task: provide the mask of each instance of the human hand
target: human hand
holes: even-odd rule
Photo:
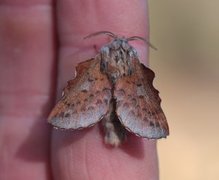
[[[0,126],[0,180],[21,180],[19,179],[44,180],[54,179],[61,180],[68,180],[72,179],[79,180],[93,179],[97,180],[118,179],[142,180],[149,179],[158,180],[156,145],[154,141],[144,140],[129,134],[128,142],[118,148],[108,148],[103,142],[103,135],[100,131],[98,126],[78,131],[67,131],[51,130],[46,121],[49,112],[54,104],[56,90],[58,89],[57,95],[61,96],[61,90],[66,84],[67,80],[72,79],[74,74],[74,67],[80,62],[95,56],[96,52],[94,45],[98,48],[107,42],[107,38],[103,36],[82,41],[83,37],[91,33],[104,30],[129,37],[135,35],[148,38],[148,25],[147,4],[145,0],[139,0],[83,1],[66,0],[53,2],[46,0],[32,0],[26,1],[0,0]],[[141,61],[146,64],[148,59],[148,52],[145,44],[137,41],[132,45],[139,51]]]

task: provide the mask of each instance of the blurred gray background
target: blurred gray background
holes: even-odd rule
[[[158,49],[158,51],[150,50],[150,65],[156,74],[154,85],[160,91],[160,95],[162,99],[162,106],[167,116],[170,127],[170,136],[166,139],[159,140],[158,147],[160,166],[160,180],[214,180],[219,179],[219,81],[219,0],[182,0],[149,0],[150,26],[150,40]]]

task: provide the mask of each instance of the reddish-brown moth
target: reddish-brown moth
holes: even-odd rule
[[[101,34],[106,34],[114,39],[108,44],[102,47],[96,57],[81,63],[80,62],[76,68],[77,74],[73,80],[68,81],[68,85],[64,88],[62,98],[56,105],[50,114],[48,120],[54,127],[64,129],[79,129],[89,127],[101,121],[104,127],[105,135],[104,139],[105,143],[117,146],[123,142],[126,138],[126,129],[138,136],[150,139],[156,139],[166,137],[169,133],[168,123],[160,106],[161,100],[158,95],[159,92],[153,87],[154,72],[140,63],[137,52],[128,42],[129,41],[139,39],[144,41],[150,45],[146,40],[141,37],[135,36],[129,38],[119,37],[108,31],[101,31],[88,36],[85,38]]]

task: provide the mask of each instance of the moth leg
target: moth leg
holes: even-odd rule
[[[117,147],[125,141],[127,137],[126,136],[126,131],[124,127],[122,125],[118,119],[118,118],[115,112],[115,103],[113,99],[110,104],[110,106],[108,114],[103,118],[102,123],[102,124],[104,128],[105,137],[104,138],[104,142],[107,144],[109,144],[115,147]]]

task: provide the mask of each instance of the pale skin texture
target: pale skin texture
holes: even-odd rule
[[[86,40],[81,40],[84,36],[97,31],[106,30],[127,36],[138,35],[148,39],[148,29],[147,0],[131,0],[90,1],[62,0],[56,1],[56,9],[53,2],[46,0],[0,0],[0,117],[0,180],[22,180],[26,179],[37,180],[49,180],[53,179],[60,180],[112,180],[116,179],[125,180],[158,180],[158,171],[156,147],[156,143],[130,135],[127,143],[118,148],[110,148],[103,143],[103,134],[98,125],[91,128],[79,131],[64,131],[54,130],[46,122],[47,117],[57,98],[61,96],[61,90],[66,84],[67,80],[72,79],[74,75],[74,68],[78,62],[94,57],[100,47],[110,39],[102,36]],[[141,61],[146,64],[148,60],[148,48],[144,43],[136,41],[132,43],[140,54]]]

